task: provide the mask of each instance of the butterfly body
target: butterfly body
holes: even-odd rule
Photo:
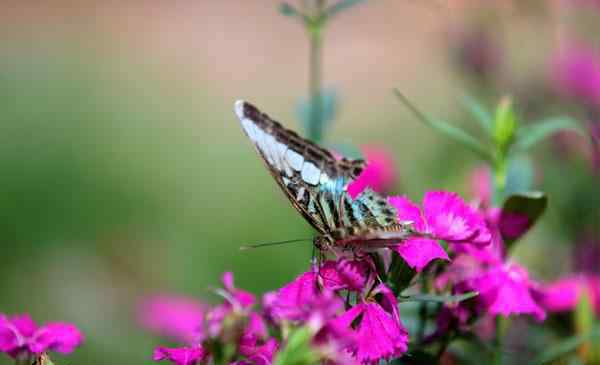
[[[243,101],[238,101],[235,106],[235,110],[244,130],[255,146],[271,174],[293,205],[320,234],[314,241],[317,246],[381,246],[396,244],[405,239],[411,234],[410,225],[397,222],[395,209],[382,197],[368,188],[353,200],[346,191],[349,184],[358,177],[366,165],[362,159],[351,160],[344,158],[336,159],[331,152],[300,136],[293,131],[285,128],[252,105]]]

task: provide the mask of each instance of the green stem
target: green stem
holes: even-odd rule
[[[326,21],[324,12],[325,8],[325,1],[317,0],[315,6],[315,10],[312,16],[308,20],[306,25],[309,37],[310,46],[309,63],[309,84],[310,114],[308,130],[308,138],[317,143],[321,141],[322,137],[323,124],[322,115],[323,114],[322,95],[322,30]]]
[[[422,342],[424,338],[427,318],[428,312],[428,306],[427,302],[421,302],[419,308],[419,319],[417,331],[417,342],[420,343]],[[421,287],[421,292],[426,294],[429,290],[429,286],[426,277],[426,272],[422,272],[420,277]]]
[[[501,204],[504,197],[506,187],[508,170],[507,162],[505,156],[497,156],[494,165],[493,177],[494,181],[494,202],[497,207]]]
[[[495,338],[494,343],[495,347],[494,358],[494,365],[501,365],[503,361],[503,338],[509,323],[509,319],[498,315],[495,320],[495,326],[496,324],[495,333]]]

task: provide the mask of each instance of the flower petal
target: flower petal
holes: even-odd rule
[[[7,317],[0,313],[0,351],[5,352],[11,354],[19,348],[25,344],[25,340],[16,328]]]
[[[419,272],[430,262],[435,259],[450,260],[446,252],[436,240],[421,238],[411,238],[393,248],[406,262],[409,266]]]
[[[318,295],[317,278],[317,273],[310,271],[303,274],[287,285],[279,289],[276,299],[271,303],[272,305],[269,311],[273,317],[279,320],[285,319],[290,320],[301,320],[306,319],[310,311],[307,307]]]
[[[454,242],[468,241],[481,245],[489,244],[491,239],[491,235],[487,227],[483,216],[474,209],[466,204],[457,194],[443,191],[434,191],[425,193],[423,204],[423,209],[425,218],[431,232],[436,238]]]
[[[189,344],[198,343],[204,336],[202,330],[205,305],[194,299],[182,296],[164,295],[158,295],[156,296],[147,298],[142,301],[138,308],[138,320],[143,327],[159,335],[170,337],[182,342]]]
[[[427,227],[423,216],[421,210],[418,205],[412,202],[405,196],[393,196],[388,198],[389,203],[396,208],[399,221],[408,221],[412,222],[415,229],[420,232],[425,232]]]
[[[353,200],[363,191],[368,187],[377,192],[383,193],[393,185],[395,179],[394,162],[391,153],[378,147],[367,146],[362,148],[367,163],[366,167],[358,177],[348,185],[347,190]]]
[[[550,312],[560,312],[573,310],[576,306],[579,300],[582,291],[586,283],[583,277],[576,276],[563,278],[542,288],[541,291],[540,300],[543,307]]]
[[[38,354],[47,351],[53,351],[66,354],[70,353],[83,342],[83,336],[79,330],[74,325],[66,323],[49,323],[38,329],[34,335],[30,340],[29,349],[32,353]]]

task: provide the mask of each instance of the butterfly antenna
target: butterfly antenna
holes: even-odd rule
[[[302,239],[296,239],[280,241],[263,243],[255,244],[244,245],[240,247],[240,250],[256,249],[257,248],[272,246],[281,245],[289,243],[312,241],[312,238],[304,238]]]

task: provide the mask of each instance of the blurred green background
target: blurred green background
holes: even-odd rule
[[[67,360],[57,356],[57,363],[86,364],[147,364],[157,340],[136,326],[134,313],[136,300],[147,293],[170,292],[194,296],[209,302],[216,300],[209,287],[218,285],[222,271],[234,271],[238,286],[259,293],[277,288],[307,268],[312,254],[310,243],[240,252],[242,244],[312,236],[312,231],[281,194],[241,130],[233,111],[233,101],[241,98],[252,102],[289,127],[300,129],[294,110],[298,100],[307,96],[308,44],[301,25],[277,13],[278,1],[74,2],[65,1],[29,2],[6,1],[0,14],[0,238],[0,313],[30,312],[37,322],[60,320],[76,323],[86,335],[86,343]],[[493,106],[500,95],[513,94],[523,117],[541,117],[558,113],[580,117],[578,108],[546,99],[539,87],[547,78],[547,61],[557,43],[557,10],[536,2],[500,2],[485,10],[467,2],[433,2],[372,0],[337,17],[327,29],[324,42],[324,85],[335,89],[340,98],[339,113],[326,139],[329,143],[378,144],[393,152],[400,178],[395,191],[418,200],[427,189],[453,189],[468,198],[468,174],[480,164],[472,155],[423,126],[393,98],[392,87],[398,87],[425,111],[475,130],[460,103],[461,95],[471,93]],[[536,187],[550,193],[550,205],[541,223],[519,244],[517,255],[537,279],[552,279],[572,269],[570,255],[589,207],[597,209],[597,182],[580,154],[561,158],[549,142],[535,149]],[[505,73],[484,87],[456,65],[454,30],[484,23],[502,45]],[[7,357],[0,357],[0,364],[10,363]]]

